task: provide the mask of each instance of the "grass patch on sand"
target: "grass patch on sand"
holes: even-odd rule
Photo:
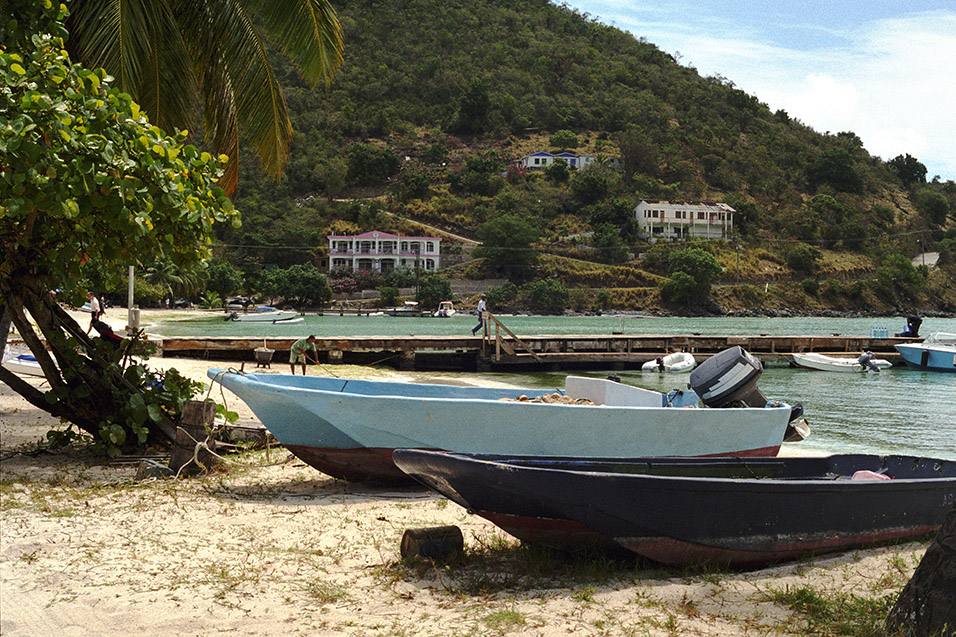
[[[884,621],[896,599],[897,595],[889,594],[873,599],[842,592],[826,593],[812,586],[805,585],[797,587],[787,587],[783,589],[770,589],[767,594],[770,600],[788,608],[795,613],[795,618],[805,622],[805,633],[811,635],[844,635],[854,637],[882,637],[885,633],[883,626]]]

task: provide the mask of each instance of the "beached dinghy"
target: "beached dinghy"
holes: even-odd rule
[[[43,377],[44,375],[36,358],[32,353],[8,346],[3,352],[2,361],[2,366],[15,373],[23,375],[29,375]]]
[[[848,358],[829,356],[812,352],[808,353],[794,353],[792,357],[795,364],[801,367],[815,370],[856,373],[863,371],[886,369],[892,367],[891,363],[886,360],[867,356],[867,352],[856,358]]]
[[[594,457],[742,455],[761,456],[777,454],[794,413],[789,405],[761,399],[728,409],[697,408],[699,393],[709,405],[733,391],[753,397],[761,364],[738,346],[710,359],[721,366],[700,366],[694,373],[709,369],[717,375],[700,375],[693,391],[675,391],[665,394],[602,379],[568,376],[565,390],[474,387],[270,374],[239,373],[209,370],[208,374],[244,400],[277,440],[305,462],[331,476],[352,480],[409,481],[390,459],[395,448],[420,448],[483,453]]]
[[[563,548],[617,545],[669,566],[704,563],[734,567],[755,567],[815,553],[831,552],[924,535],[940,525],[956,498],[956,465],[955,461],[901,456],[853,455],[771,458],[670,458],[608,459],[496,457],[417,450],[395,450],[395,464],[419,481],[523,540]]]

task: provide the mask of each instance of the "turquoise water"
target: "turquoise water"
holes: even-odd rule
[[[905,318],[823,318],[811,317],[789,318],[736,318],[714,317],[696,318],[674,317],[661,318],[657,317],[640,318],[607,316],[500,316],[499,320],[518,335],[573,334],[608,334],[619,331],[628,334],[648,334],[815,335],[828,335],[832,334],[869,336],[872,328],[887,328],[891,334],[902,331],[905,326]],[[445,318],[422,318],[379,316],[306,316],[302,322],[287,324],[261,324],[224,321],[221,313],[208,318],[166,322],[148,326],[148,331],[167,336],[201,335],[208,336],[298,336],[312,334],[324,336],[468,335],[477,321],[475,316],[466,314]],[[926,318],[921,329],[922,335],[937,331],[956,332],[956,319]]]
[[[794,453],[898,453],[956,459],[956,375],[895,368],[878,373],[856,374],[821,372],[777,366],[766,367],[759,384],[766,397],[804,405],[812,431],[810,439],[792,447]],[[287,325],[225,323],[219,318],[170,322],[150,327],[149,331],[167,335],[298,336],[311,333],[321,336],[406,335],[467,335],[477,319],[469,314],[446,319],[393,317],[311,316],[299,323]],[[861,318],[638,318],[623,321],[624,334],[722,334],[821,335],[836,334],[868,336],[872,327],[886,327],[893,333],[903,330],[903,317],[885,319]],[[607,334],[622,327],[621,321],[612,317],[548,317],[518,316],[500,318],[517,335],[548,334]],[[420,375],[430,380],[497,381],[517,386],[563,387],[567,372],[510,374],[492,373],[432,373]],[[690,374],[666,375],[636,371],[614,371],[624,382],[651,389],[666,390],[685,387]],[[937,331],[956,332],[956,319],[926,318],[921,329],[922,335]],[[588,372],[584,374],[602,377],[612,372]]]

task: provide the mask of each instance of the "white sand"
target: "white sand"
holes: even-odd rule
[[[208,635],[221,633],[303,635],[727,635],[800,634],[806,625],[795,613],[769,599],[771,591],[811,587],[824,596],[850,593],[871,598],[897,593],[912,573],[927,544],[918,543],[854,552],[747,573],[684,573],[624,565],[602,573],[602,563],[530,557],[512,538],[452,503],[419,489],[386,489],[338,482],[303,464],[281,448],[246,454],[226,471],[197,479],[133,481],[135,467],[108,465],[76,448],[53,453],[23,454],[57,422],[0,383],[0,433],[2,516],[0,523],[0,629],[4,637],[46,635]],[[468,558],[460,565],[403,565],[399,558],[400,539],[405,528],[457,524],[464,533]],[[151,359],[151,367],[172,367],[205,381],[206,361]],[[338,375],[399,377],[398,372],[335,366]],[[242,402],[227,395],[229,407],[240,412],[242,424],[257,422]]]

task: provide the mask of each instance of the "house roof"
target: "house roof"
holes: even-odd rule
[[[679,201],[657,200],[642,200],[637,204],[658,205],[678,206],[711,209],[727,212],[735,212],[735,209],[725,203],[719,202],[693,201]]]
[[[379,231],[370,231],[355,235],[326,235],[329,240],[338,239],[375,239],[398,240],[422,240],[441,241],[441,238],[437,237],[413,236],[401,236]]]

